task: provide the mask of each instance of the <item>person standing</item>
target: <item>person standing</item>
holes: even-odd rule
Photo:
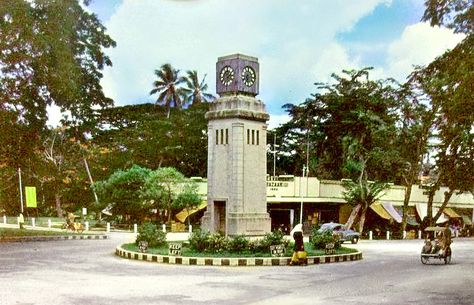
[[[19,227],[20,229],[24,229],[24,217],[22,213],[20,213],[18,219]]]
[[[295,228],[293,231],[293,237],[295,242],[294,245],[294,249],[290,264],[295,265],[306,264],[306,256],[307,256],[304,248],[304,244],[303,237],[302,227],[299,223],[299,225],[295,226]]]

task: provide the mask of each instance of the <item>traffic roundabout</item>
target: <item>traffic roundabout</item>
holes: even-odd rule
[[[137,252],[124,249],[122,246],[117,246],[115,253],[117,256],[128,259],[162,264],[185,265],[214,266],[289,266],[291,261],[291,257],[234,257],[230,258],[222,257],[191,257],[168,255],[163,255]],[[362,260],[362,252],[358,251],[353,253],[315,256],[307,256],[307,265],[312,265],[334,263]]]

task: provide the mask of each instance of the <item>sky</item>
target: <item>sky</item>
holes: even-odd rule
[[[423,0],[209,0],[93,0],[87,9],[97,15],[107,29],[107,33],[117,42],[117,47],[105,51],[111,58],[114,66],[105,68],[102,83],[106,96],[114,99],[116,106],[156,101],[156,96],[149,96],[155,76],[153,71],[165,63],[169,63],[184,75],[186,70],[197,70],[200,78],[206,76],[210,94],[215,94],[215,65],[218,57],[238,53],[257,57],[260,65],[260,94],[256,97],[263,101],[270,115],[269,128],[274,128],[289,118],[281,107],[288,103],[299,104],[316,91],[315,82],[331,82],[330,74],[345,70],[372,67],[371,78],[376,79],[392,77],[403,82],[416,65],[425,65],[461,41],[463,36],[445,28],[433,27],[420,21],[424,11]]]

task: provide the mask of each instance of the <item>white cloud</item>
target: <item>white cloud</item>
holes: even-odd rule
[[[268,122],[268,129],[274,129],[287,122],[291,119],[290,118],[288,115],[289,114],[273,114],[275,115],[271,115],[270,119]]]
[[[106,94],[114,99],[117,105],[150,102],[155,98],[148,95],[154,79],[153,70],[168,62],[181,70],[196,69],[202,75],[206,74],[210,92],[215,92],[215,63],[218,57],[234,53],[242,53],[258,57],[261,69],[260,88],[260,98],[265,102],[270,113],[281,113],[281,106],[286,103],[300,103],[314,91],[313,81],[327,79],[330,73],[348,66],[352,67],[356,64],[342,47],[335,42],[337,33],[350,30],[358,20],[372,12],[377,5],[391,2],[384,0],[333,1],[317,0],[301,0],[297,1],[275,0],[244,0],[234,1],[212,0],[190,1],[125,0],[106,24],[109,33],[117,42],[117,48],[107,51],[115,65],[105,71],[102,83]]]
[[[438,56],[442,55],[446,50],[451,49],[464,38],[464,34],[455,34],[450,30],[446,28],[432,27],[427,23],[417,23],[406,27],[400,38],[390,44],[387,53],[387,70],[379,72],[403,82],[413,70],[414,65],[426,65],[433,61]]]

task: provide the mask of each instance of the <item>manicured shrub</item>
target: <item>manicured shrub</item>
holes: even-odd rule
[[[312,234],[311,239],[310,238],[312,244],[315,249],[325,249],[327,244],[332,243],[333,243],[336,249],[340,247],[341,242],[340,244],[339,238],[337,235],[333,235],[332,232],[328,231],[318,232],[317,230],[313,230]]]
[[[164,245],[166,242],[166,233],[158,229],[156,225],[152,223],[148,222],[147,222],[143,224],[138,228],[138,234],[136,240],[136,245],[139,245],[140,240],[141,241],[145,241],[148,243],[148,247],[158,247]]]
[[[229,239],[228,246],[228,250],[232,252],[241,252],[247,250],[249,250],[249,245],[250,243],[248,239],[243,235],[239,235]]]
[[[206,249],[208,252],[217,253],[223,252],[227,250],[229,241],[225,236],[219,233],[214,233],[216,234],[211,234],[208,238],[208,248]]]
[[[289,240],[284,239],[284,235],[282,231],[280,230],[276,230],[272,232],[265,234],[264,238],[260,241],[258,246],[259,250],[265,252],[270,250],[270,246],[275,245],[283,245],[287,248],[289,244]]]
[[[210,236],[210,232],[199,230],[195,230],[190,236],[188,242],[189,240],[189,245],[192,250],[200,252],[204,252],[208,247],[209,243],[208,240]]]

